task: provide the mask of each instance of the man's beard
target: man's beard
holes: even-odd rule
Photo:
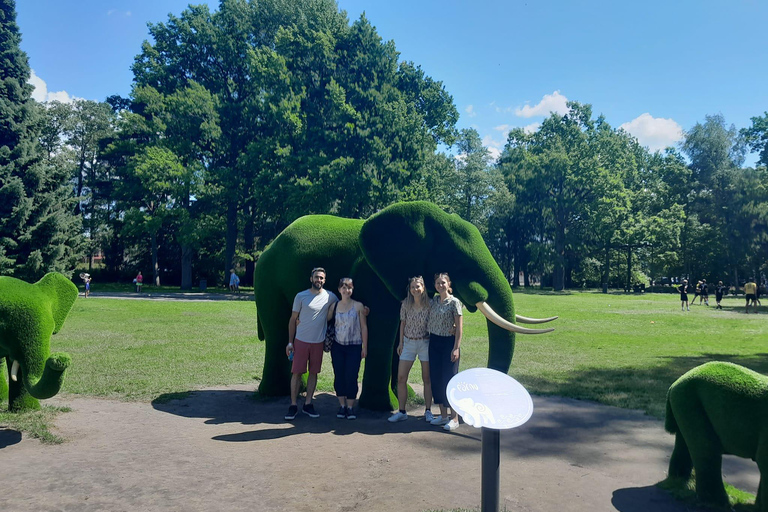
[[[323,286],[321,283],[317,282],[313,282],[312,287],[317,290],[321,290]]]

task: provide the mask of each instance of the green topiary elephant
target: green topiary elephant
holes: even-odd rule
[[[756,460],[761,476],[756,501],[756,508],[761,511],[768,512],[768,504],[765,500],[767,483],[764,477],[768,471],[768,377],[736,364],[721,362],[710,362],[689,370],[668,389],[665,427],[667,431],[676,435],[674,448],[669,462],[669,477],[687,480],[695,467],[696,493],[701,501],[722,506],[728,506],[728,499],[722,480],[721,466],[723,453]]]
[[[285,354],[292,304],[295,294],[309,287],[308,278],[311,269],[320,266],[327,270],[326,288],[335,292],[339,278],[347,276],[354,278],[356,299],[371,307],[368,319],[369,342],[359,406],[375,410],[391,410],[397,403],[390,387],[394,344],[399,324],[400,300],[404,299],[408,277],[425,275],[428,286],[432,284],[431,276],[438,272],[449,272],[455,294],[471,312],[480,308],[488,319],[489,347],[488,366],[503,372],[508,372],[514,349],[515,333],[543,333],[553,329],[525,329],[507,320],[516,318],[510,286],[475,227],[457,216],[448,214],[430,202],[409,202],[392,205],[364,221],[321,215],[301,217],[285,229],[261,255],[255,269],[254,281],[260,339],[266,339],[266,352],[262,379],[259,389],[260,394],[277,396],[289,394],[290,366]],[[557,318],[538,320],[517,316],[518,322],[537,323]]]
[[[33,285],[11,277],[0,277],[0,375],[4,364],[8,367],[8,383],[0,376],[0,397],[8,396],[10,411],[40,408],[38,399],[50,398],[58,392],[63,382],[64,374],[70,363],[70,357],[66,354],[49,354],[50,336],[60,330],[78,295],[77,287],[62,274],[50,273]]]

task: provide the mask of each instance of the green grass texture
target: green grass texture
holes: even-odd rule
[[[554,332],[542,335],[518,335],[510,373],[533,394],[551,394],[600,402],[608,405],[641,410],[660,419],[664,415],[666,390],[680,375],[706,361],[717,360],[734,362],[764,374],[768,372],[765,341],[768,337],[768,306],[759,307],[760,314],[745,314],[742,298],[725,298],[723,311],[697,304],[682,313],[676,295],[664,294],[627,295],[590,292],[516,292],[516,312],[525,316],[540,317],[559,315]],[[69,353],[73,361],[67,372],[62,392],[127,400],[149,401],[211,386],[253,383],[255,391],[264,360],[264,342],[257,339],[255,303],[248,301],[206,301],[198,302],[150,300],[78,299],[60,332],[51,339],[51,351]],[[465,309],[465,327],[460,369],[486,366],[488,345],[485,319],[479,313],[469,314]],[[317,389],[331,392],[333,380],[330,356],[326,354]],[[420,364],[414,364],[408,381],[420,384]]]

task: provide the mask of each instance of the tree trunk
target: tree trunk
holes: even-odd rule
[[[157,233],[152,232],[151,237],[151,251],[153,274],[154,282],[155,286],[160,286],[160,274],[158,260],[158,252]]]
[[[603,276],[602,291],[605,295],[608,293],[609,280],[610,274],[610,246],[606,243],[605,252],[605,259]]]
[[[234,257],[237,237],[237,200],[230,199],[227,206],[226,231],[225,263],[224,268],[225,284],[228,282],[226,278],[229,274],[230,269],[233,268]]]
[[[565,237],[564,230],[561,226],[557,226],[555,234],[555,256],[553,280],[553,287],[555,291],[561,291],[564,289],[565,281],[565,267],[564,263],[565,257]]]
[[[193,251],[189,245],[186,244],[181,246],[181,290],[188,290],[192,288],[192,263]]]
[[[244,244],[246,253],[252,258],[245,260],[245,273],[243,278],[243,282],[249,284],[253,284],[254,261],[253,257],[255,256],[255,239],[253,213],[251,208],[248,208],[247,213],[248,216],[245,223],[244,230]]]

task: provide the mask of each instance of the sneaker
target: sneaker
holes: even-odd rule
[[[388,419],[388,421],[393,423],[396,422],[403,421],[407,420],[407,414],[400,411],[398,411],[391,415]]]
[[[430,422],[431,425],[440,426],[446,425],[450,420],[449,416],[444,418],[442,416],[438,415]]]
[[[336,417],[342,419],[346,417],[347,415],[347,411],[346,407],[342,406],[341,406],[338,411]]]
[[[459,421],[457,420],[450,420],[449,422],[445,424],[443,428],[448,431],[452,431],[457,429],[459,426]]]
[[[313,418],[316,418],[320,416],[315,410],[313,404],[305,404],[303,407],[303,412]]]
[[[355,410],[351,408],[348,408],[347,411],[347,419],[350,420],[355,420],[357,416]]]
[[[288,413],[284,416],[285,420],[294,420],[298,411],[298,407],[295,405],[291,405],[289,408]]]
[[[425,421],[429,423],[434,420],[435,417],[431,411],[432,410],[427,410],[425,413]]]

